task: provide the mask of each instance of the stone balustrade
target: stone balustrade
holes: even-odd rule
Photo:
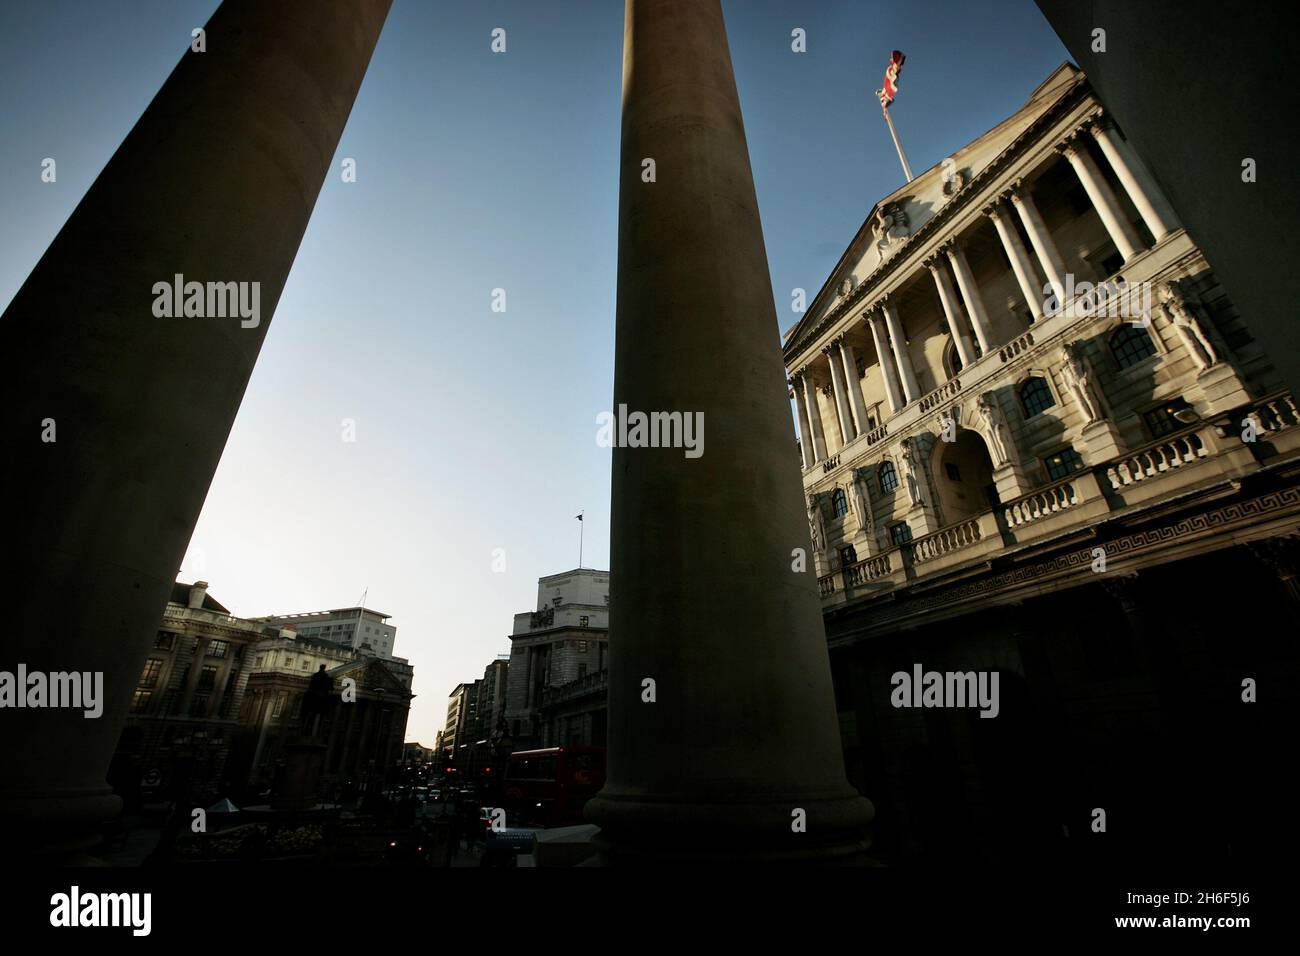
[[[845,587],[860,586],[887,575],[892,572],[891,551],[881,554],[853,564],[844,570]]]
[[[1074,477],[1035,491],[1007,503],[1002,507],[1006,525],[1010,528],[1020,527],[1057,514],[1079,504],[1080,500]]]
[[[1197,461],[1209,455],[1206,446],[1196,429],[1188,429],[1150,444],[1116,459],[1107,466],[1106,475],[1114,489],[1120,489]]]
[[[961,389],[961,384],[958,378],[954,377],[929,393],[921,399],[919,405],[921,414],[927,412],[957,395]]]
[[[1032,330],[1028,330],[999,349],[998,353],[1000,361],[1004,364],[1033,346],[1035,342]]]
[[[903,545],[903,549],[914,566],[939,558],[977,543],[982,535],[978,518],[972,518],[946,527]]]

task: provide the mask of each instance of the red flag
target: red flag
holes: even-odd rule
[[[900,51],[892,51],[890,62],[884,74],[884,86],[875,92],[884,108],[892,103],[898,92],[898,79],[906,56]]]

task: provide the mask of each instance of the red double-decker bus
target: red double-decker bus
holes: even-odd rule
[[[511,825],[518,823],[553,827],[583,823],[582,808],[605,784],[605,748],[586,746],[563,746],[516,752],[509,756],[504,783],[504,793],[507,812]]]

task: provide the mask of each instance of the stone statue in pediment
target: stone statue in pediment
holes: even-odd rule
[[[872,223],[872,231],[877,249],[882,260],[894,252],[909,235],[909,220],[901,202],[892,202],[878,208]]]

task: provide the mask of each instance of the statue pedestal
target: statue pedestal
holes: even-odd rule
[[[1027,494],[1032,490],[1019,465],[1009,462],[994,469],[993,477],[998,498],[1003,503],[1008,502]]]
[[[1242,382],[1230,365],[1221,362],[1199,374],[1193,387],[1189,389],[1186,396],[1190,404],[1204,417],[1235,408],[1250,402],[1252,398]]]
[[[272,794],[271,805],[272,810],[306,810],[318,805],[317,791],[327,748],[325,744],[313,737],[293,737],[288,740],[284,748],[285,763],[277,775]]]
[[[1088,464],[1096,464],[1110,460],[1122,454],[1125,449],[1116,426],[1110,420],[1100,420],[1085,426],[1081,433],[1083,448]]]

